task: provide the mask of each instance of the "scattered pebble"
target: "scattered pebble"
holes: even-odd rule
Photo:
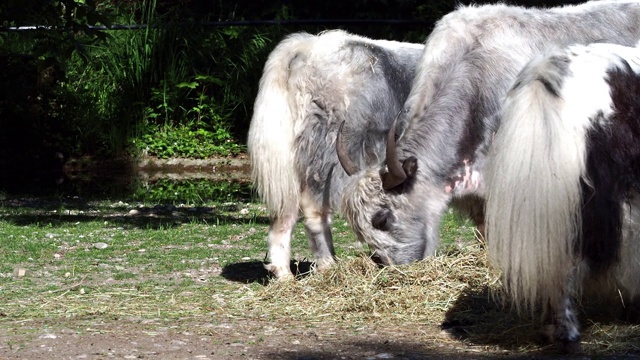
[[[103,242],[98,242],[93,244],[93,246],[97,249],[106,249],[108,246],[109,245]]]
[[[25,268],[17,267],[18,268],[14,268],[14,272],[13,273],[14,277],[23,277],[25,276],[27,271]]]
[[[396,357],[392,354],[388,353],[379,353],[381,354],[377,354],[372,357],[368,357],[367,360],[384,359],[392,359]]]
[[[249,210],[245,208],[242,209],[238,212],[242,215],[247,215],[249,212]]]
[[[240,260],[244,261],[248,261],[252,259],[249,257],[244,257]]]
[[[131,215],[137,215],[141,212],[140,211],[136,209],[131,209],[133,210],[130,210],[128,214]]]

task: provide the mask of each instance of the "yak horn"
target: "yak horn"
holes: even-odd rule
[[[406,180],[407,176],[397,156],[395,138],[395,130],[397,121],[397,117],[391,127],[388,133],[387,139],[386,156],[386,163],[388,170],[382,177],[383,188],[386,190],[391,189],[401,184]]]
[[[344,170],[347,174],[349,176],[353,175],[359,171],[359,167],[352,161],[344,144],[342,138],[342,133],[343,127],[346,121],[343,121],[340,126],[337,134],[336,141],[336,150],[339,162]]]

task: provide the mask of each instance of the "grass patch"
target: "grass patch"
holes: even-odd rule
[[[268,221],[266,210],[261,204],[242,202],[208,202],[195,205],[161,205],[150,203],[114,201],[85,201],[59,199],[5,199],[0,202],[0,292],[3,296],[0,313],[7,322],[29,319],[79,318],[108,314],[113,317],[172,318],[207,315],[216,307],[215,297],[224,295],[227,303],[235,301],[247,289],[258,290],[268,281],[268,275],[261,265],[265,258]],[[362,252],[343,221],[337,221],[334,229],[337,250],[340,257],[355,256]],[[311,256],[302,225],[296,228],[292,252],[294,259],[310,261]]]

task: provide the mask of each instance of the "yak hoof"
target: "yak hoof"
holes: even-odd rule
[[[581,338],[577,329],[571,329],[574,331],[569,331],[566,326],[561,326],[546,324],[543,332],[548,340],[551,340],[550,343],[554,343],[558,351],[567,354],[576,354],[582,352],[581,343]]]
[[[289,280],[293,280],[294,278],[293,274],[289,268],[282,267],[271,264],[265,264],[264,266],[266,270],[273,274],[278,281],[285,280],[283,281]]]
[[[576,354],[581,352],[582,350],[580,340],[574,341],[564,340],[566,341],[556,341],[556,346],[559,351],[565,354]]]
[[[581,345],[581,338],[579,334],[568,334],[564,332],[559,333],[557,327],[554,335],[555,345],[559,351],[565,354],[576,354],[582,352]]]
[[[327,257],[325,258],[321,258],[316,260],[315,267],[315,271],[320,272],[326,271],[327,270],[332,267],[335,262],[335,260],[331,257]]]

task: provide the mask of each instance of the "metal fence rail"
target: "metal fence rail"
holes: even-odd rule
[[[235,21],[210,21],[196,23],[202,26],[207,27],[253,26],[293,26],[316,25],[329,25],[333,26],[340,25],[358,26],[379,25],[410,26],[423,26],[431,28],[434,24],[434,20],[412,20],[390,19],[309,19],[305,20],[257,20]],[[107,27],[103,25],[89,26],[87,27],[94,30],[135,30],[148,28],[151,25],[145,24],[118,24]],[[0,32],[28,31],[37,30],[62,30],[63,27],[36,25],[28,26],[0,27]]]

